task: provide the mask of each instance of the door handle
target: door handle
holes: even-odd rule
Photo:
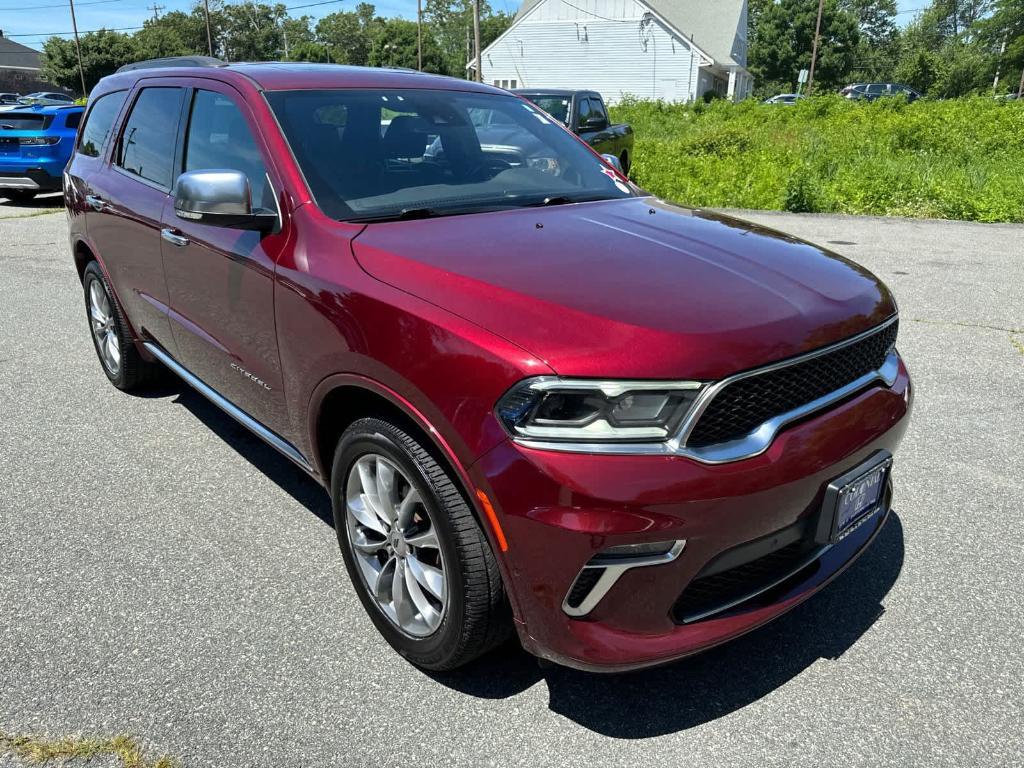
[[[190,240],[186,237],[169,228],[163,228],[161,231],[161,237],[166,241],[178,247],[183,247],[189,244]]]
[[[106,208],[106,202],[101,197],[94,195],[86,195],[85,199],[87,204],[95,211],[100,212]]]

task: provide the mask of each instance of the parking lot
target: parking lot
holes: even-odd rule
[[[52,196],[21,208],[0,202],[0,652],[0,732],[44,737],[133,735],[151,755],[167,754],[185,766],[623,766],[1024,765],[1024,265],[1024,226],[847,217],[745,213],[749,218],[824,244],[877,272],[895,292],[902,312],[900,346],[918,385],[913,423],[895,462],[895,513],[871,550],[824,592],[772,624],[726,646],[671,666],[628,675],[598,676],[545,666],[511,645],[456,674],[426,675],[393,653],[365,615],[342,569],[326,495],[304,475],[182,384],[141,398],[121,394],[107,383],[90,344],[79,283],[67,249],[65,217]],[[22,765],[9,755],[0,765]]]

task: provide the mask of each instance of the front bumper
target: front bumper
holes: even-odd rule
[[[711,466],[683,456],[625,456],[561,453],[537,450],[506,442],[493,449],[472,467],[473,479],[495,502],[509,545],[504,564],[521,640],[529,652],[568,666],[599,671],[617,671],[668,662],[724,642],[775,618],[818,591],[856,558],[885,524],[887,508],[816,560],[816,564],[753,599],[699,620],[682,621],[677,604],[686,590],[721,554],[758,540],[768,540],[816,521],[829,482],[880,450],[894,452],[906,428],[912,404],[911,383],[902,359],[892,387],[874,386],[832,408],[781,432],[765,453],[745,460]],[[680,555],[663,564],[626,570],[587,615],[575,619],[563,609],[565,598],[585,563],[609,546],[685,539]]]

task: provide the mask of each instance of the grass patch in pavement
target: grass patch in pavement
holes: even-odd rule
[[[11,754],[25,761],[27,765],[44,766],[53,763],[62,765],[69,760],[89,760],[102,757],[113,757],[118,759],[123,768],[178,768],[178,762],[165,756],[150,760],[144,756],[141,749],[133,739],[124,735],[107,738],[67,737],[58,739],[50,739],[28,736],[15,736],[0,730],[0,755]]]
[[[50,208],[46,209],[35,210],[8,216],[0,216],[0,220],[11,219],[20,219],[52,214],[61,212],[63,208]]]

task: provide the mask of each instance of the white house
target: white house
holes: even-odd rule
[[[511,26],[482,52],[484,81],[503,87],[593,89],[613,103],[626,95],[675,102],[695,100],[710,90],[736,100],[748,96],[754,82],[746,69],[747,35],[747,0],[525,0]],[[466,68],[475,68],[475,58]]]

